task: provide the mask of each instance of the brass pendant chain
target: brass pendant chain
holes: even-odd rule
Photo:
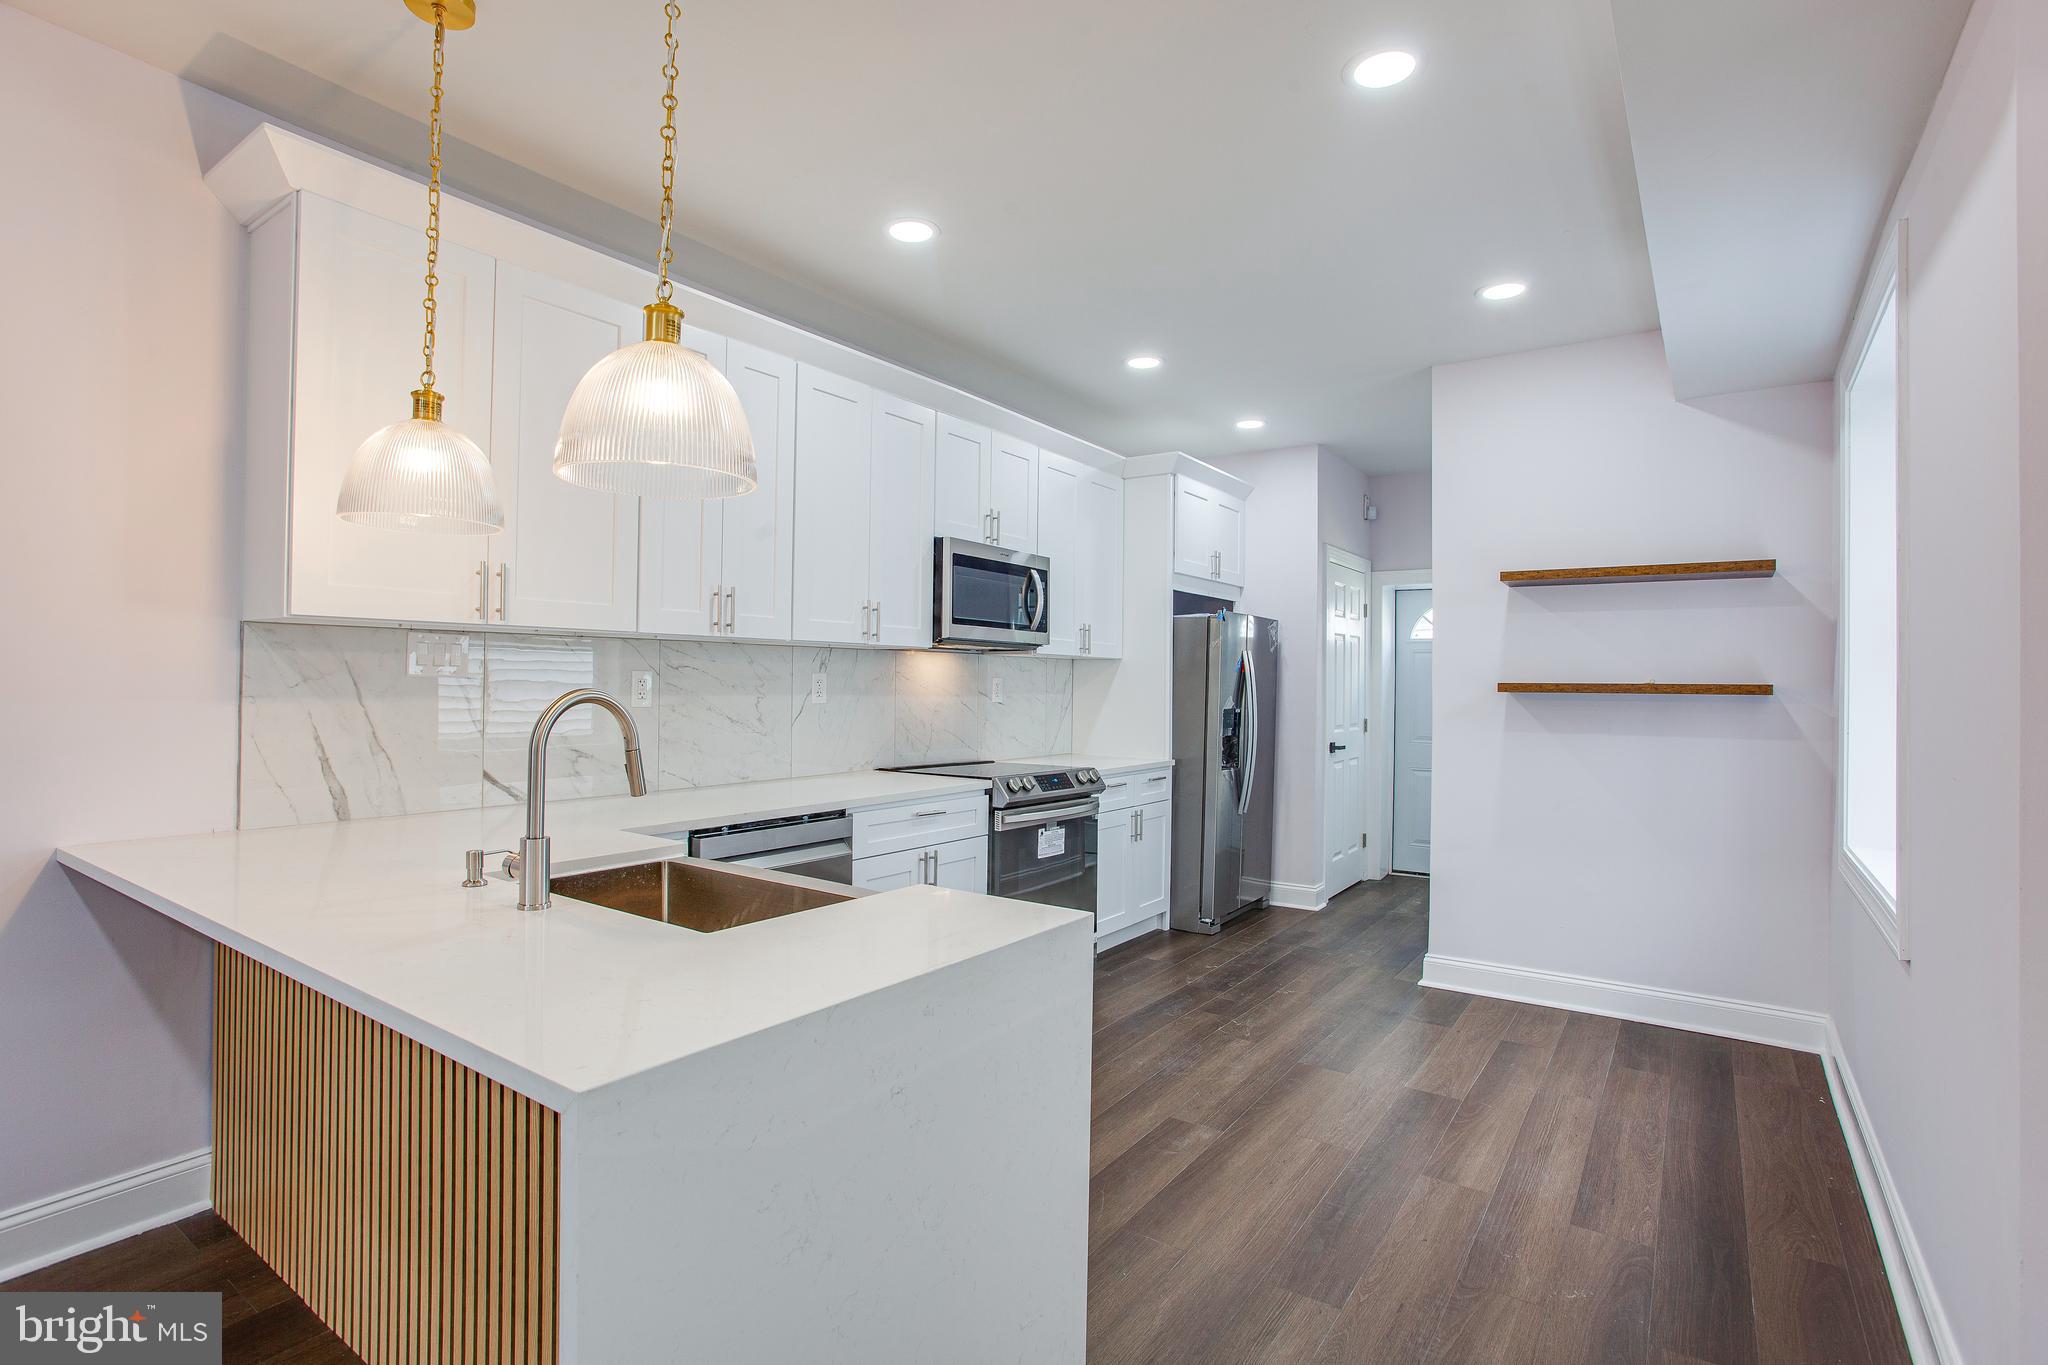
[[[440,242],[440,216],[442,153],[442,114],[445,30],[443,5],[437,2],[434,6],[435,17],[429,136],[429,166],[426,269],[424,277],[425,293],[423,301],[424,323],[422,389],[433,391],[435,381],[436,299],[438,251]]]
[[[662,135],[664,146],[661,171],[662,193],[660,212],[661,238],[658,265],[657,302],[669,303],[673,290],[668,274],[672,258],[672,233],[674,214],[673,194],[676,162],[675,112],[677,107],[676,84],[679,72],[677,55],[679,46],[674,27],[681,11],[675,0],[667,0],[665,11],[668,20],[665,40],[668,57],[661,71],[666,79],[666,89],[662,102],[664,113]]]

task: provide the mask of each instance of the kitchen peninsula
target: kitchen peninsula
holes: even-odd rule
[[[481,889],[461,887],[465,850],[508,847],[521,813],[489,809],[62,848],[60,862],[215,940],[215,1198],[224,1215],[364,1358],[584,1362],[765,1359],[1079,1360],[1085,1316],[1091,925],[1087,915],[928,885],[860,895],[709,934],[557,894],[548,912],[518,913],[516,884],[495,873]],[[551,810],[556,877],[680,857],[675,832],[830,808],[856,811],[963,798],[976,784],[920,774],[856,773],[562,803]]]

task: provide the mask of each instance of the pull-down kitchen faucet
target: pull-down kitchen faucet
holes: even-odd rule
[[[647,794],[636,725],[627,710],[608,693],[583,687],[564,693],[549,704],[537,719],[530,739],[527,776],[527,828],[518,850],[506,859],[506,870],[520,879],[519,910],[542,911],[550,904],[551,846],[545,831],[545,802],[547,746],[553,727],[562,716],[579,705],[595,705],[610,712],[620,726],[624,743],[624,761],[630,794],[636,798]],[[466,886],[482,886],[481,869],[486,853],[474,849],[468,854]]]

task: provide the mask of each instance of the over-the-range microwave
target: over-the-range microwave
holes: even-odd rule
[[[1030,650],[1046,645],[1049,639],[1049,559],[955,536],[935,538],[933,597],[933,644],[940,647],[989,650]]]

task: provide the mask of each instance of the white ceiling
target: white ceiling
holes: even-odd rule
[[[1953,11],[1966,0],[1740,0],[1705,6],[1614,0],[1628,43],[1630,112],[1644,111],[1632,151],[1610,0],[1291,0],[1279,5],[1230,0],[867,0],[697,0],[684,16],[680,274],[703,287],[885,356],[1127,454],[1175,448],[1206,456],[1315,441],[1376,472],[1428,464],[1429,365],[1647,329],[1664,315],[1674,359],[1740,353],[1790,372],[1813,366],[1811,337],[1839,333],[1862,252],[1804,296],[1771,275],[1772,296],[1807,323],[1799,346],[1779,347],[1713,309],[1728,216],[1689,233],[1684,216],[1715,207],[1679,191],[1704,168],[1721,197],[1750,195],[1741,165],[1715,164],[1712,138],[1682,136],[1720,87],[1685,68],[1689,42],[1724,56],[1782,9]],[[659,126],[660,5],[653,0],[483,3],[479,26],[449,39],[450,182],[612,248],[649,253]],[[18,6],[291,122],[407,166],[420,167],[427,32],[396,0],[13,0]],[[1865,244],[1905,153],[1889,115],[1828,230],[1774,244],[1775,205],[1748,204],[1750,256],[1841,250],[1859,221]],[[1953,43],[1911,49],[1944,26],[1921,18],[1864,81],[1830,83],[1782,112],[1798,122],[1912,66],[1916,98]],[[1401,87],[1361,92],[1340,79],[1350,57],[1392,45],[1418,52],[1422,67]],[[1668,157],[1647,178],[1659,187],[1657,296],[1638,202],[1637,162]],[[904,214],[932,219],[942,235],[923,249],[890,242],[883,225]],[[1502,276],[1528,279],[1528,297],[1503,307],[1476,302],[1473,289]],[[1804,24],[1796,62],[1827,65],[1835,34]],[[1778,139],[1786,174],[1840,139]],[[1163,369],[1138,375],[1121,363],[1138,350],[1165,356]],[[1874,61],[1863,33],[1838,60]],[[1756,150],[1757,116],[1733,125]],[[1247,414],[1268,420],[1256,434],[1232,429]]]
[[[1613,0],[1630,130],[1673,384],[1681,399],[1830,377],[1880,223],[1931,106],[1971,0],[1730,0],[1688,5],[1665,0]]]

